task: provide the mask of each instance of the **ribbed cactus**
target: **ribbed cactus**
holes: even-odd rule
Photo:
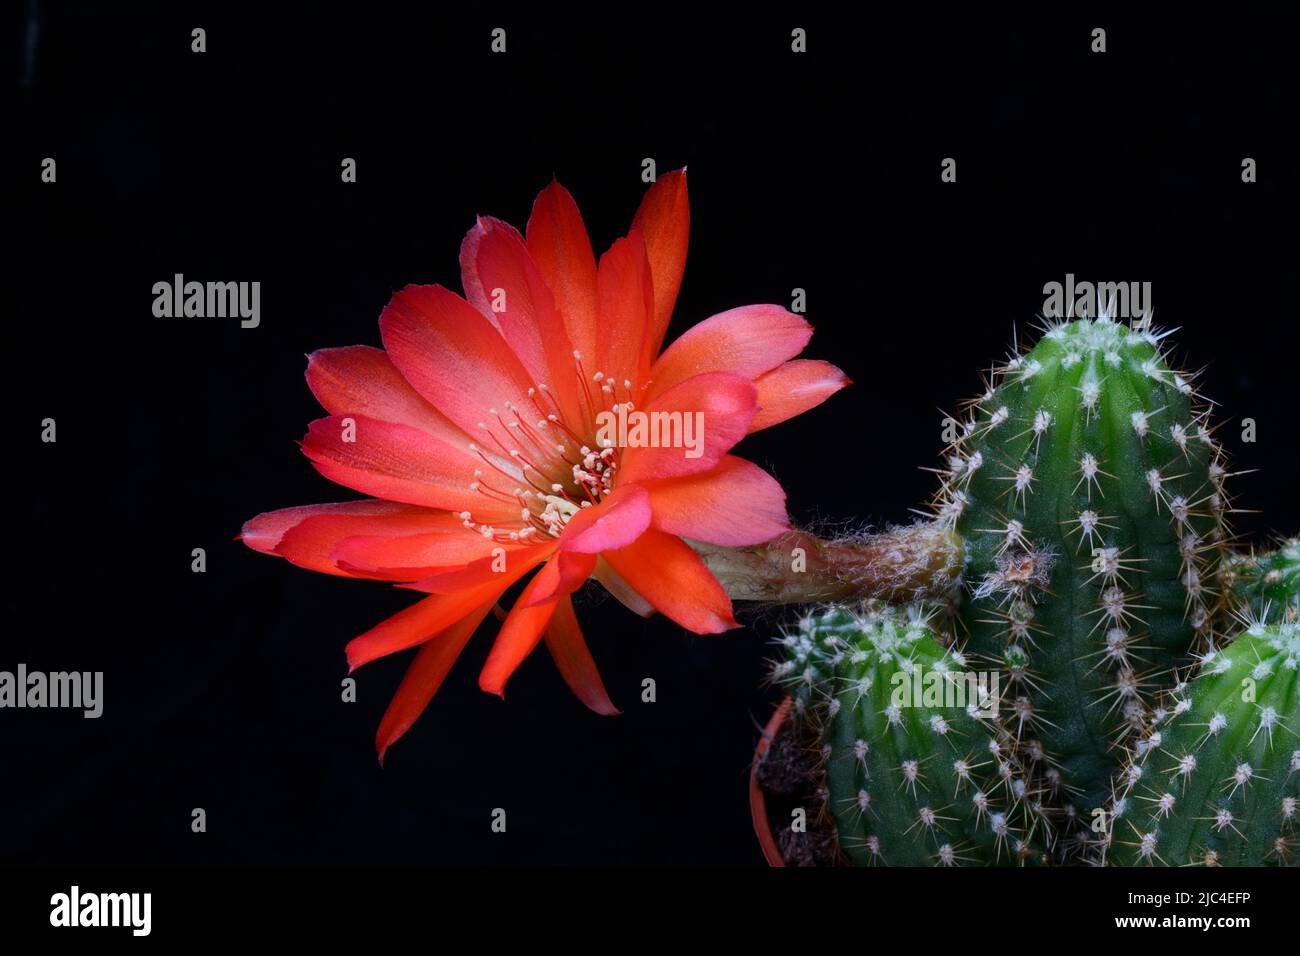
[[[840,608],[802,619],[799,630],[784,640],[786,653],[773,674],[795,699],[794,713],[801,737],[820,754],[821,797],[835,820],[841,849],[854,864],[903,866],[1015,864],[1044,856],[1035,846],[1035,801],[999,724],[983,714],[996,712],[998,687],[984,675],[971,673],[962,654],[940,643],[919,608],[896,609],[877,605],[859,610]]]
[[[832,810],[842,852],[859,864],[1004,863],[1022,860],[1093,864],[1292,862],[1300,769],[1300,697],[1296,682],[1300,642],[1300,539],[1285,541],[1269,554],[1233,554],[1227,524],[1226,466],[1207,409],[1187,375],[1171,368],[1161,335],[1144,322],[1130,326],[1102,319],[1049,323],[1039,341],[992,372],[984,395],[970,403],[947,452],[932,522],[857,539],[814,543],[807,582],[783,571],[784,550],[807,550],[798,536],[708,560],[738,597],[846,601],[805,619],[787,644],[777,675],[794,699],[802,740],[824,758],[808,785]],[[889,698],[892,681],[921,669],[997,673],[1002,696],[995,715],[917,703],[901,709]],[[924,601],[942,612],[924,615],[880,602]]]
[[[1188,663],[1189,650],[1215,646],[1215,622],[1221,598],[1212,585],[1224,542],[1224,469],[1206,412],[1188,379],[1168,366],[1158,334],[1101,318],[1051,325],[1036,345],[995,371],[986,393],[972,404],[962,433],[952,445],[935,510],[939,520],[955,528],[965,541],[967,594],[959,614],[971,654],[1004,670],[1011,703],[1004,723],[1021,743],[1020,752],[1058,804],[1064,827],[1107,801],[1125,741],[1141,729],[1157,694],[1172,683],[1174,668]]]
[[[1295,621],[1300,618],[1300,537],[1282,541],[1275,551],[1257,555],[1234,555],[1226,564],[1223,575],[1239,601],[1256,620],[1279,621]]]
[[[1296,862],[1300,791],[1300,687],[1297,677],[1300,660],[1300,625],[1256,623],[1222,649],[1203,656],[1194,679],[1174,689],[1149,735],[1139,744],[1128,774],[1129,788],[1115,806],[1108,862],[1121,865],[1208,865],[1251,866]]]

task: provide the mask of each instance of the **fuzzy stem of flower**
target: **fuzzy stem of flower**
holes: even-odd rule
[[[804,531],[790,531],[758,546],[734,548],[691,542],[733,600],[794,604],[875,599],[906,601],[921,598],[940,598],[949,593],[960,577],[964,556],[963,540],[950,528],[936,523],[923,523],[877,533],[826,541]]]

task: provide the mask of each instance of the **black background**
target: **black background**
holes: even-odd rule
[[[377,316],[390,295],[408,282],[459,285],[458,244],[478,212],[523,225],[534,196],[555,174],[577,198],[598,253],[625,231],[642,193],[641,160],[690,169],[692,247],[670,337],[718,310],[806,293],[816,335],[806,355],[839,363],[856,384],[810,414],[746,440],[739,450],[783,481],[796,519],[825,527],[899,521],[930,492],[942,412],[979,389],[978,369],[1003,356],[1015,327],[1024,338],[1051,280],[1153,281],[1157,324],[1180,326],[1176,348],[1221,406],[1226,444],[1247,475],[1234,481],[1245,535],[1296,530],[1293,343],[1297,180],[1293,56],[1281,29],[1193,19],[1139,25],[1114,19],[862,21],[798,10],[713,17],[688,9],[517,14],[305,9],[283,17],[204,6],[187,12],[29,3],[10,23],[13,136],[4,150],[12,290],[6,317],[5,616],[0,668],[104,670],[105,714],[96,722],[65,711],[0,711],[0,862],[123,863],[761,864],[746,805],[747,770],[758,727],[774,705],[762,665],[783,614],[747,614],[754,627],[702,638],[587,594],[578,613],[621,717],[598,718],[573,699],[543,652],[524,663],[502,703],[475,687],[491,633],[476,637],[418,725],[376,765],[373,732],[406,663],[403,654],[360,670],[358,703],[340,702],[344,643],[412,600],[385,585],[319,576],[248,550],[233,539],[244,519],[278,507],[356,497],[317,475],[293,444],[320,413],[303,380],[304,355],[319,347],[378,342]],[[151,285],[179,272],[196,279],[262,282],[262,324],[153,318]],[[1109,53],[1090,54],[1090,28],[1107,26]],[[792,27],[808,29],[808,54],[790,53]],[[494,26],[507,28],[508,54],[489,53]],[[358,160],[358,184],[340,183],[342,157]],[[508,810],[508,834],[489,832],[492,808]],[[58,444],[39,442],[42,418],[57,419]],[[957,158],[958,183],[941,184],[939,162]],[[1240,182],[1244,156],[1259,161],[1259,183]],[[1242,445],[1240,418],[1257,420],[1258,443]],[[208,573],[190,573],[192,548],[207,548]],[[57,158],[57,184],[39,182],[43,157]],[[206,28],[208,53],[190,53],[192,27]],[[190,832],[191,808],[207,810],[208,833]],[[657,680],[658,702],[639,702],[642,678]]]

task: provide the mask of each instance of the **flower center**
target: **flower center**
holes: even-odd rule
[[[525,542],[558,537],[578,510],[594,506],[614,490],[619,463],[619,450],[607,439],[603,446],[593,438],[599,413],[632,409],[633,382],[625,379],[620,386],[598,370],[589,377],[583,369],[581,352],[574,351],[574,374],[578,384],[578,411],[567,416],[550,388],[542,382],[527,390],[530,407],[522,408],[508,401],[502,404],[503,412],[491,407],[477,427],[484,438],[483,444],[471,442],[468,449],[484,461],[485,468],[476,469],[470,490],[487,498],[495,514],[503,503],[518,507],[519,519],[503,521],[494,514],[495,525],[476,519],[470,510],[459,513],[465,527],[495,541]]]

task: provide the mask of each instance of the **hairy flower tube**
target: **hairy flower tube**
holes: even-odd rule
[[[464,298],[439,285],[408,286],[393,297],[379,318],[383,349],[365,346],[325,349],[310,355],[306,380],[328,415],[312,423],[301,447],[322,475],[370,498],[284,509],[260,515],[245,524],[240,538],[250,547],[322,573],[392,582],[426,596],[347,644],[351,669],[388,654],[418,648],[376,734],[379,759],[422,713],[468,640],[509,589],[529,576],[502,625],[478,681],[482,690],[501,695],[513,671],[543,640],[567,684],[585,705],[601,714],[616,714],[581,632],[570,597],[592,578],[643,617],[658,612],[697,634],[735,628],[730,597],[690,543],[737,548],[761,544],[789,529],[783,490],[763,469],[728,453],[743,437],[812,408],[848,383],[841,370],[823,361],[796,359],[813,334],[805,320],[776,305],[750,305],[718,314],[692,327],[661,351],[685,266],[689,222],[685,170],[662,176],[644,197],[630,230],[597,261],[577,206],[568,192],[554,181],[537,197],[524,235],[496,218],[480,217],[460,248]]]

